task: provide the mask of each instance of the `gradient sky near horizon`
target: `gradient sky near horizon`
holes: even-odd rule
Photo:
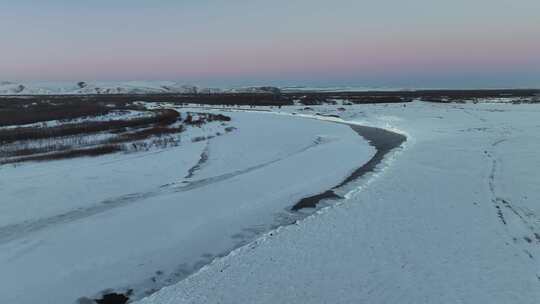
[[[422,87],[540,87],[540,0],[460,0],[446,1],[424,0],[393,1],[387,0],[273,0],[176,0],[103,0],[81,1],[57,0],[0,0],[0,80],[47,81],[106,80],[174,80],[197,84],[222,85],[246,85],[263,84],[286,85],[348,85]]]

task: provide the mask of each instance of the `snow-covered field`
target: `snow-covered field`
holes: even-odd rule
[[[493,103],[463,104],[418,103],[344,106],[312,106],[310,111],[302,107],[264,108],[235,111],[199,107],[180,111],[210,111],[231,116],[235,131],[225,133],[220,122],[186,130],[181,146],[153,151],[0,167],[0,303],[94,303],[90,300],[108,292],[128,293],[135,300],[168,285],[140,302],[141,304],[221,303],[540,303],[540,178],[540,106],[535,104],[505,104],[498,101]],[[375,155],[376,150],[344,123],[378,127],[407,135],[404,147],[389,153],[375,171],[348,186],[346,198],[312,213],[308,211],[292,212],[290,207],[302,198],[330,189]],[[209,139],[199,139],[219,132],[224,134]]]
[[[372,157],[376,151],[347,125],[283,115],[233,112],[226,115],[233,117],[229,125],[237,128],[231,132],[224,132],[221,123],[212,123],[201,128],[191,128],[182,134],[182,144],[177,147],[137,153],[120,153],[98,157],[0,166],[0,303],[93,303],[89,301],[111,291],[125,293],[132,289],[131,297],[137,299],[162,287],[177,282],[211,261],[281,225],[285,225],[305,216],[305,212],[291,212],[290,207],[302,198],[333,187]],[[208,136],[216,136],[210,139],[199,140]]]
[[[280,228],[212,263],[193,275],[173,286],[165,288],[140,302],[146,304],[213,303],[540,303],[540,194],[540,105],[480,104],[435,104],[415,102],[407,105],[369,105],[348,107],[341,115],[344,119],[367,125],[399,130],[407,134],[408,140],[403,150],[393,154],[377,174],[365,179],[358,192],[341,204],[326,208],[296,224]],[[336,114],[333,106],[314,107],[316,112]],[[298,112],[291,108],[285,112]]]

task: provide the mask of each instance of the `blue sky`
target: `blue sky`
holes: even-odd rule
[[[170,1],[125,1],[12,1],[0,0],[0,38],[2,42],[0,61],[0,80],[102,80],[167,79],[206,84],[302,84],[333,85],[340,84],[429,87],[513,86],[540,86],[540,0],[475,0],[435,1],[419,0],[399,1],[301,0],[279,1]]]

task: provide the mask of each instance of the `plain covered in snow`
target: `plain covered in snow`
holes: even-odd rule
[[[510,104],[498,103],[458,104],[416,103],[344,106],[312,106],[312,112],[298,107],[249,109],[245,112],[206,107],[181,110],[224,112],[234,119],[226,127],[218,124],[189,129],[183,136],[188,138],[180,146],[156,151],[0,167],[0,296],[3,303],[84,303],[109,292],[128,293],[133,300],[157,291],[140,304],[215,303],[536,303],[540,302],[540,196],[538,192],[540,160],[540,108],[534,104]],[[376,151],[342,122],[382,128],[408,135],[404,147],[389,154],[374,172],[353,183],[344,200],[326,206],[313,214],[291,212],[291,206],[301,198],[329,189],[373,156]]]
[[[374,149],[346,125],[265,113],[225,113],[233,119],[226,125],[204,125],[200,128],[191,128],[181,134],[183,141],[178,147],[138,153],[121,153],[93,158],[84,158],[0,167],[0,302],[24,304],[88,302],[110,291],[126,293],[131,289],[130,297],[137,299],[184,278],[217,257],[222,256],[277,226],[292,223],[304,214],[290,211],[291,206],[302,198],[332,187],[372,157]]]
[[[435,104],[415,102],[410,104],[352,106],[339,114],[346,120],[366,125],[398,130],[409,135],[405,148],[386,160],[386,166],[358,187],[358,191],[344,203],[326,208],[294,225],[282,227],[214,262],[176,285],[165,288],[139,303],[147,304],[212,303],[513,303],[540,303],[540,175],[537,171],[540,167],[540,108],[536,105],[486,104]],[[323,106],[315,108],[319,113],[336,114],[336,107]]]

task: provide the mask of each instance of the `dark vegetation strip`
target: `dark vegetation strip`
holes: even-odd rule
[[[180,114],[173,110],[160,110],[158,116],[152,119],[149,125],[139,125],[129,128],[123,127],[107,131],[116,135],[115,137],[103,140],[91,141],[85,141],[85,134],[78,134],[74,138],[68,137],[57,137],[45,138],[51,143],[43,147],[23,147],[10,151],[0,151],[0,155],[6,159],[0,161],[0,164],[17,163],[27,161],[38,161],[78,157],[79,156],[91,156],[107,154],[123,150],[128,151],[146,149],[150,146],[154,145],[160,147],[164,147],[176,143],[180,140],[168,136],[185,131],[185,125],[191,125],[197,127],[209,122],[218,121],[226,122],[231,121],[230,117],[222,114],[202,113],[188,113],[182,124],[174,127],[166,125],[180,120]],[[152,143],[142,141],[153,137]],[[132,143],[131,146],[126,146],[125,143]],[[224,129],[229,132],[231,127]],[[146,118],[144,122],[149,122]],[[116,128],[118,124],[113,124]],[[85,128],[86,133],[89,128]],[[90,146],[95,146],[92,148],[87,148]],[[45,155],[35,155],[46,153]]]
[[[15,105],[0,107],[0,126],[19,125],[36,123],[45,121],[74,119],[84,117],[105,115],[109,113],[112,109],[102,105],[94,104],[68,104],[60,106],[53,106],[49,104],[40,103],[38,104],[29,106]]]
[[[402,145],[406,140],[405,136],[397,133],[378,128],[354,125],[349,125],[354,131],[364,138],[377,150],[374,156],[366,163],[355,171],[339,184],[331,189],[319,194],[301,199],[292,208],[293,211],[297,211],[306,208],[315,208],[319,202],[325,199],[337,199],[341,198],[334,191],[358,179],[367,173],[374,171],[376,167],[384,158],[389,152]]]
[[[115,130],[152,124],[167,125],[176,122],[180,115],[177,111],[171,110],[160,110],[152,117],[137,118],[122,120],[115,120],[99,122],[88,122],[60,125],[61,126],[43,128],[41,127],[22,127],[10,129],[0,130],[0,143],[8,143],[21,140],[31,140],[58,137],[82,134],[96,133],[104,131]]]
[[[254,105],[269,106],[292,105],[292,100],[285,95],[281,94],[259,93],[241,93],[207,94],[202,93],[196,94],[186,94],[167,93],[163,94],[105,94],[83,95],[40,95],[18,96],[0,96],[0,109],[13,107],[14,103],[18,103],[20,107],[24,105],[31,107],[33,103],[40,102],[44,102],[58,104],[100,104],[118,107],[125,107],[136,101],[157,102],[163,102],[179,104],[185,103],[219,105]]]
[[[346,92],[297,92],[285,93],[290,98],[302,104],[307,105],[334,104],[336,99],[343,100],[351,104],[396,103],[410,102],[414,100],[419,100],[431,102],[438,102],[445,103],[475,101],[479,99],[494,98],[512,98],[519,102],[522,99],[530,99],[534,102],[540,102],[540,90],[534,90],[529,90],[428,90],[406,91],[390,91]]]
[[[177,104],[188,104],[242,106],[280,106],[291,105],[296,101],[308,105],[332,103],[334,99],[341,99],[353,104],[388,103],[409,102],[416,99],[433,102],[457,102],[472,101],[483,98],[515,98],[517,102],[525,102],[519,99],[530,99],[534,102],[540,102],[540,89],[500,89],[498,90],[421,90],[399,91],[335,92],[296,92],[292,91],[282,92],[278,90],[268,93],[219,93],[177,94],[173,93],[155,94],[111,94],[77,95],[58,95],[0,96],[0,126],[32,123],[43,121],[61,119],[69,119],[94,114],[99,115],[101,110],[114,109],[137,108],[132,104],[137,101],[158,102],[165,102]]]
[[[156,126],[154,127],[129,133],[120,134],[120,135],[114,138],[108,140],[109,143],[121,143],[126,142],[146,139],[153,136],[157,137],[161,137],[167,135],[181,133],[186,129],[183,126],[175,127]]]
[[[53,153],[42,155],[32,156],[19,158],[7,161],[0,161],[0,164],[15,163],[25,162],[30,161],[48,161],[52,160],[67,159],[88,156],[92,157],[104,155],[122,151],[122,147],[119,145],[106,145],[98,147],[85,149],[78,149],[70,150],[62,152]]]
[[[124,146],[118,144],[126,143],[143,140],[153,137],[160,138],[167,135],[182,133],[185,130],[183,126],[175,127],[170,127],[157,126],[146,129],[130,133],[121,134],[114,138],[108,139],[102,142],[98,143],[99,147],[75,149],[69,145],[58,145],[36,148],[29,148],[16,150],[3,156],[12,158],[0,162],[0,164],[17,163],[28,161],[34,161],[55,160],[67,158],[71,158],[81,156],[95,156],[113,153],[118,151],[125,150]],[[51,153],[49,154],[29,157],[29,155],[41,154],[43,153]]]

